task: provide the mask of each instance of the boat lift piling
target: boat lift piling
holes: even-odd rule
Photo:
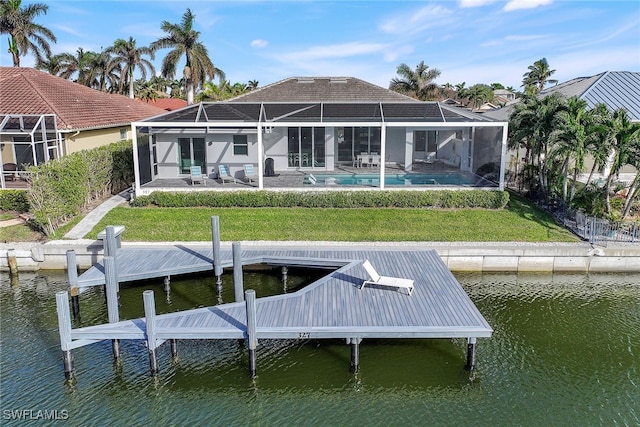
[[[243,278],[242,255],[241,242],[233,242],[232,245],[233,270],[234,286],[234,293],[236,302],[240,302],[244,301],[243,290]]]
[[[245,297],[247,324],[246,322],[247,332],[247,341],[249,365],[250,376],[255,378],[257,370],[256,366],[257,330],[256,294],[254,290],[250,289],[244,292]]]
[[[67,250],[66,254],[67,270],[67,274],[71,297],[73,314],[74,319],[79,319],[80,313],[78,279],[77,263],[76,254],[74,250]]]
[[[61,347],[63,354],[63,359],[65,376],[68,378],[72,377],[74,367],[73,364],[73,358],[71,352],[71,346],[72,342],[71,333],[72,328],[69,313],[69,299],[68,292],[64,291],[60,291],[56,293],[56,306],[58,321],[60,339],[61,343]]]
[[[214,274],[216,277],[216,283],[218,292],[222,292],[222,276],[223,270],[221,262],[220,235],[220,225],[218,216],[212,216],[211,219],[212,236],[213,256]]]
[[[119,322],[119,288],[115,261],[115,257],[111,256],[105,256],[103,261],[104,261],[107,301],[108,319],[109,323],[115,323]],[[120,357],[120,343],[118,339],[112,339],[112,346],[114,359],[118,360]]]
[[[150,372],[154,375],[158,373],[159,369],[157,360],[156,349],[159,345],[159,344],[156,338],[156,315],[154,293],[152,290],[147,290],[143,292],[144,311],[145,315],[146,331],[147,345],[150,363]]]

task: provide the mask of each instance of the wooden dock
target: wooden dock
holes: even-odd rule
[[[167,340],[171,342],[172,354],[176,354],[176,339],[246,339],[255,364],[255,349],[259,339],[345,339],[352,347],[352,369],[357,370],[359,353],[358,345],[364,338],[467,338],[467,368],[475,367],[475,339],[492,336],[492,329],[434,250],[389,250],[336,247],[322,250],[275,247],[243,249],[241,253],[241,265],[263,264],[330,268],[326,276],[294,293],[256,299],[253,291],[236,290],[236,302],[156,316],[153,291],[144,291],[145,318],[118,321],[117,311],[109,316],[111,323],[71,329],[68,292],[56,294],[62,349],[65,355],[65,371],[70,374],[72,367],[70,350],[102,340],[112,340],[114,344],[123,339],[145,340],[150,353],[151,370],[157,369],[155,349]],[[176,246],[159,249],[118,249],[116,258],[118,282],[130,281],[202,271],[214,271],[212,250]],[[361,289],[362,283],[370,278],[362,264],[367,259],[381,275],[411,279],[415,281],[412,295],[385,286],[369,285]],[[85,272],[78,280],[78,287],[94,286],[105,283],[105,271],[114,268],[100,264]],[[220,258],[222,266],[232,266],[237,254],[222,249]],[[242,267],[235,265],[234,276],[238,270]],[[249,369],[255,373],[255,365]]]

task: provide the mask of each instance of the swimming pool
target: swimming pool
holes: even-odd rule
[[[460,173],[433,173],[429,174],[419,173],[407,173],[403,174],[385,174],[384,185],[397,186],[433,185],[474,186],[495,186],[494,184],[479,177]],[[353,185],[376,186],[380,185],[380,176],[377,174],[314,174],[317,185]]]

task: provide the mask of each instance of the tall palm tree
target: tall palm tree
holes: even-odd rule
[[[610,194],[612,191],[613,177],[619,173],[623,166],[634,163],[635,158],[635,154],[640,148],[640,123],[632,123],[626,111],[621,108],[613,112],[613,126],[611,134],[611,140],[613,151],[613,163],[605,184],[606,192],[606,205],[607,213],[611,213]]]
[[[250,80],[247,85],[249,91],[257,89],[259,85],[259,81],[257,80]]]
[[[523,75],[523,82],[522,86],[531,94],[536,94],[542,91],[546,84],[557,83],[559,80],[550,79],[551,75],[555,73],[556,70],[551,70],[546,58],[543,58],[534,62],[532,65],[528,66],[528,72]]]
[[[392,79],[389,86],[389,89],[423,101],[428,100],[436,100],[440,94],[440,86],[433,81],[442,74],[437,68],[430,69],[422,60],[416,67],[414,72],[408,65],[402,63],[397,68],[397,74],[400,76]]]
[[[21,7],[21,0],[0,0],[0,34],[9,34],[9,50],[13,59],[13,64],[16,68],[20,66],[20,57],[25,55],[30,51],[36,58],[36,65],[40,64],[45,58],[51,55],[51,49],[48,41],[56,42],[56,38],[52,31],[47,28],[33,22],[34,18],[42,14],[46,14],[48,10],[48,5],[41,3],[36,3]]]
[[[147,68],[153,74],[155,74],[155,69],[152,63],[148,59],[141,57],[148,54],[153,61],[154,53],[152,49],[148,47],[137,47],[135,39],[130,36],[128,40],[121,39],[117,39],[112,46],[106,49],[105,52],[114,55],[110,64],[112,67],[117,64],[121,66],[122,72],[120,75],[120,84],[122,88],[125,81],[128,82],[129,90],[129,97],[133,99],[135,95],[134,88],[134,74],[137,66],[140,71],[143,80],[147,79]]]
[[[166,21],[161,22],[161,28],[167,35],[152,43],[150,47],[154,52],[158,49],[168,48],[172,49],[163,60],[162,69],[162,76],[173,79],[175,75],[178,62],[184,54],[186,61],[183,73],[186,86],[188,104],[192,104],[194,100],[195,87],[205,82],[208,78],[212,80],[217,76],[224,80],[224,74],[220,69],[216,68],[209,57],[206,47],[198,40],[200,32],[193,30],[194,16],[189,8],[187,9],[180,24],[173,24]]]
[[[586,109],[587,105],[586,101],[579,99],[575,96],[568,99],[566,110],[558,112],[555,130],[551,133],[550,138],[554,145],[549,155],[552,159],[557,156],[560,157],[563,191],[563,201],[570,202],[574,198],[578,172],[582,172],[590,141],[593,137],[592,128],[592,121],[593,115],[588,113]],[[568,174],[572,160],[573,171],[571,192],[568,197]]]

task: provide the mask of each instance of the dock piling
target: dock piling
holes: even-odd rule
[[[213,255],[214,273],[217,279],[216,283],[220,291],[222,287],[222,281],[221,277],[223,271],[221,263],[220,242],[220,233],[219,216],[212,216],[211,219],[212,235]]]
[[[175,339],[170,339],[171,354],[173,358],[177,357],[178,353],[177,350],[177,340]]]
[[[255,377],[257,370],[256,366],[257,330],[256,294],[254,290],[250,289],[245,291],[246,314],[247,318],[247,344],[249,356],[249,368],[251,377]]]
[[[158,371],[158,365],[156,351],[157,346],[156,333],[156,316],[154,294],[153,290],[145,290],[143,294],[144,307],[146,324],[147,346],[150,360],[150,372],[155,375]]]
[[[164,282],[164,290],[168,297],[171,291],[170,276],[166,276],[164,279],[163,284]]]
[[[68,282],[70,287],[70,291],[72,304],[73,317],[78,320],[80,313],[79,299],[78,280],[77,263],[76,254],[74,250],[67,250],[66,254]]]
[[[282,266],[281,272],[282,274],[283,292],[286,293],[287,289],[288,270],[287,266]]]
[[[119,322],[119,294],[117,278],[117,273],[115,270],[115,258],[112,256],[104,256],[105,280],[105,284],[107,296],[107,303],[108,319],[109,323],[114,323]],[[119,340],[113,338],[112,343],[112,347],[114,358],[119,360],[120,352]]]
[[[467,360],[465,369],[470,371],[475,369],[476,361],[476,337],[470,337],[467,341]]]
[[[18,274],[18,269],[17,258],[15,254],[15,250],[10,248],[7,252],[7,261],[9,268],[10,276],[17,276]]]
[[[356,338],[351,338],[350,343],[351,347],[351,351],[350,370],[354,373],[358,373],[359,369],[359,345],[362,339]]]
[[[64,291],[56,292],[56,307],[58,319],[59,333],[60,337],[61,347],[63,354],[64,371],[67,378],[71,376],[73,372],[73,359],[71,353],[71,345],[72,341],[71,336],[71,320],[69,314],[69,301],[68,292]]]
[[[243,274],[241,250],[241,246],[240,242],[233,242],[232,245],[233,269],[234,287],[235,302],[241,302],[244,300],[243,293]]]

